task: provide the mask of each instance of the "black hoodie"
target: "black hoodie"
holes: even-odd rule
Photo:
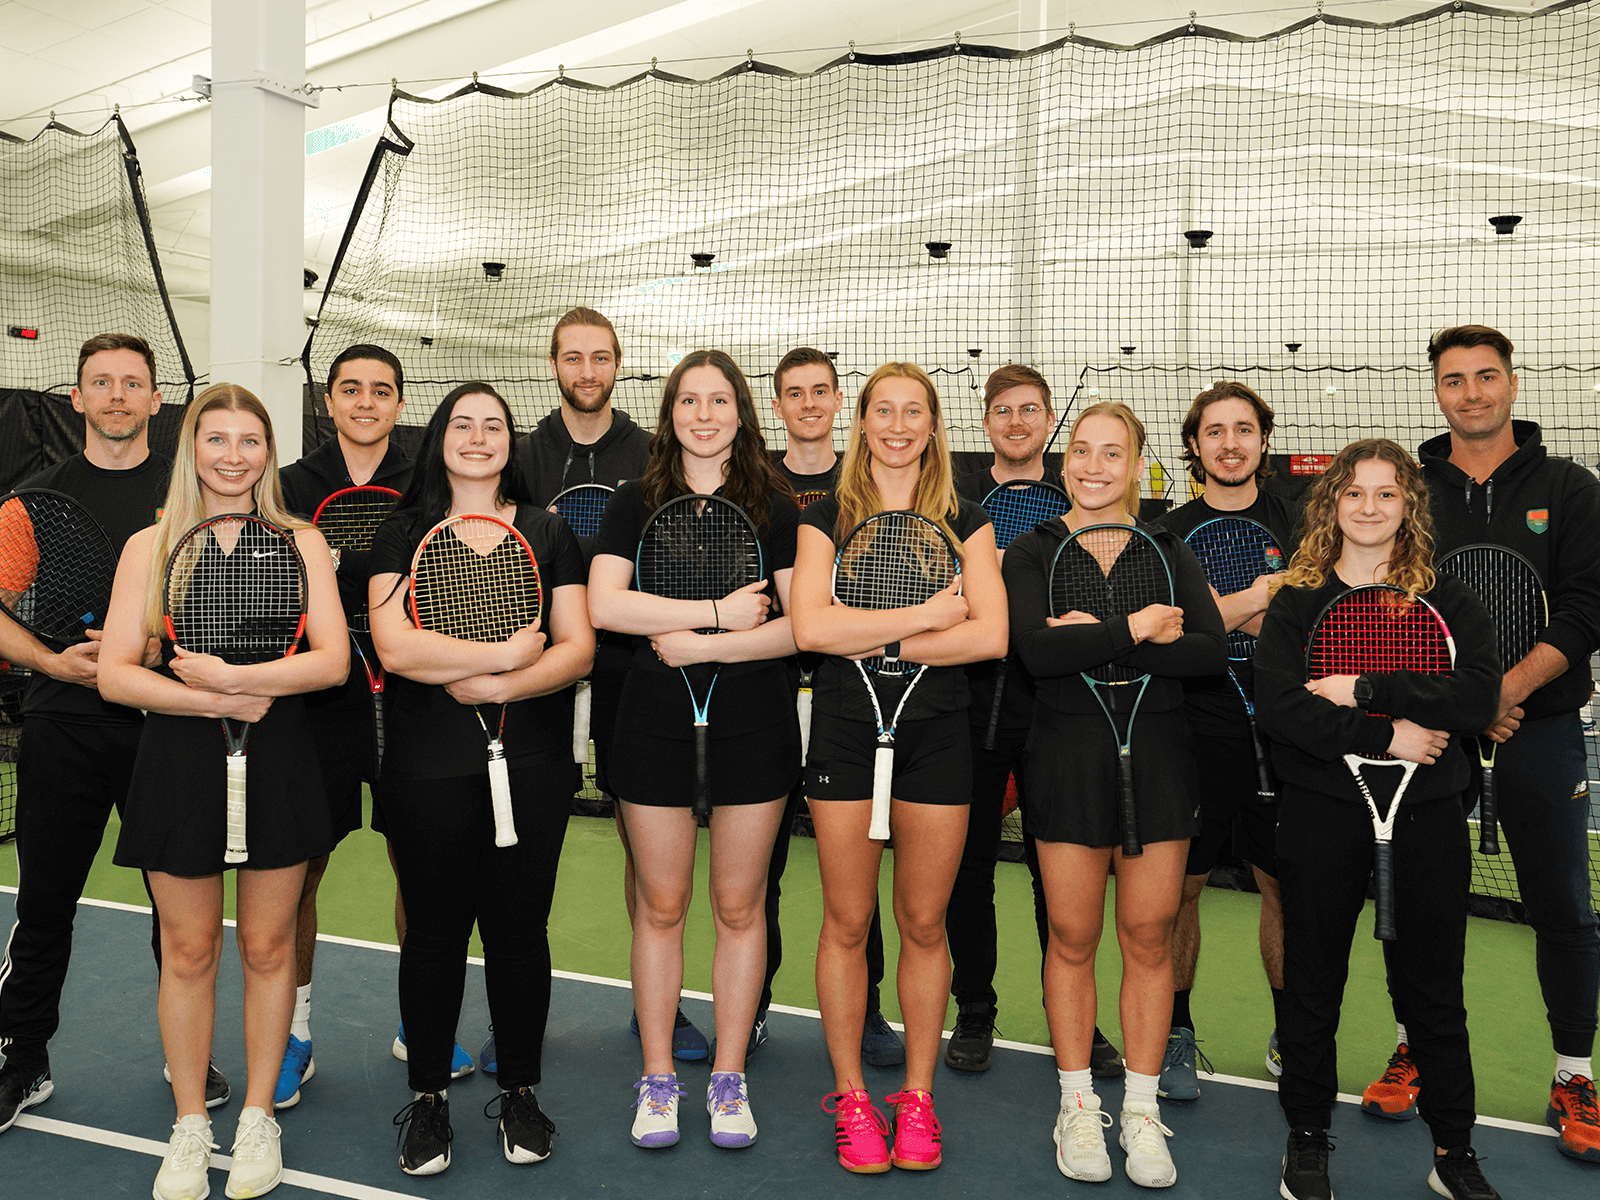
[[[1569,460],[1548,455],[1537,423],[1513,420],[1512,429],[1517,448],[1481,485],[1450,462],[1450,434],[1442,434],[1421,444],[1418,455],[1430,491],[1436,558],[1464,545],[1486,542],[1513,548],[1531,561],[1545,584],[1551,619],[1538,639],[1561,652],[1570,664],[1566,672],[1530,695],[1522,706],[1529,720],[1575,711],[1587,701],[1593,688],[1588,658],[1600,647],[1600,480]]]
[[[631,420],[627,413],[612,407],[612,425],[597,442],[585,446],[573,442],[558,407],[517,444],[518,462],[535,503],[547,507],[556,495],[569,487],[594,482],[614,487],[643,475],[648,460],[650,435]]]

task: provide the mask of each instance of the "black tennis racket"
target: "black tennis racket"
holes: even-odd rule
[[[1420,598],[1408,603],[1402,590],[1389,585],[1377,584],[1354,588],[1331,601],[1312,627],[1306,652],[1307,680],[1336,675],[1385,674],[1404,671],[1426,674],[1446,674],[1454,668],[1455,647],[1447,625],[1434,607]],[[1394,822],[1405,792],[1418,764],[1383,755],[1350,754],[1343,757],[1369,810],[1374,830],[1374,870],[1376,901],[1375,938],[1395,941],[1392,838]],[[1401,779],[1387,808],[1380,809],[1364,772],[1373,766],[1400,767]]]
[[[380,776],[384,750],[384,671],[369,641],[362,642],[370,630],[364,561],[356,562],[355,557],[370,551],[376,530],[393,509],[401,494],[397,490],[380,486],[364,485],[338,490],[324,499],[313,516],[313,524],[322,531],[331,549],[339,576],[341,599],[355,657],[363,669],[371,697],[374,738],[374,756],[370,777],[374,781]]]
[[[0,501],[0,607],[39,640],[59,650],[87,639],[87,630],[103,623],[118,557],[100,523],[74,499],[62,493],[40,488],[13,492]]]
[[[878,611],[906,608],[923,603],[961,577],[961,566],[953,543],[935,522],[910,511],[889,511],[867,517],[846,536],[836,556],[831,592],[836,603],[853,608]],[[885,647],[885,654],[855,661],[871,703],[877,728],[869,839],[888,840],[896,728],[909,698],[928,667],[900,658],[898,641]]]
[[[410,579],[410,601],[413,620],[419,628],[469,642],[503,642],[541,618],[543,597],[537,561],[525,538],[510,524],[493,515],[461,514],[440,522],[425,535],[414,556]],[[472,705],[487,742],[489,777],[496,846],[509,847],[517,842],[503,738],[507,705]]]
[[[292,656],[306,625],[307,591],[305,567],[292,535],[261,517],[232,513],[203,521],[181,537],[168,559],[163,590],[165,631],[174,644],[189,652],[213,655],[232,665],[254,665]],[[223,717],[222,722],[227,745],[225,863],[247,862],[247,744],[250,722]]]
[[[1487,609],[1496,630],[1499,655],[1503,670],[1521,661],[1532,649],[1549,619],[1548,600],[1537,568],[1520,553],[1497,544],[1475,544],[1455,549],[1436,563],[1438,573],[1459,579],[1474,591]],[[1481,734],[1476,738],[1481,772],[1479,800],[1479,852],[1485,855],[1499,855],[1495,770],[1496,742]]]
[[[1144,531],[1132,525],[1100,524],[1079,528],[1058,547],[1050,574],[1050,608],[1057,618],[1077,609],[1103,622],[1120,621],[1152,604],[1174,604],[1174,588],[1169,564],[1156,542]],[[1081,674],[1112,728],[1118,746],[1118,807],[1123,856],[1141,856],[1134,774],[1131,756],[1131,736],[1137,712],[1152,676],[1115,659]]]
[[[1285,565],[1282,546],[1266,527],[1246,517],[1219,517],[1205,522],[1188,533],[1184,541],[1194,550],[1209,584],[1223,597],[1248,589],[1260,575],[1280,572]],[[1227,672],[1244,706],[1258,775],[1258,798],[1268,804],[1277,800],[1256,722],[1253,699],[1240,677],[1242,666],[1253,659],[1256,638],[1240,628],[1227,634],[1228,660]]]
[[[616,489],[604,484],[588,483],[566,489],[553,498],[550,509],[565,520],[588,554],[590,541],[597,536],[602,516]],[[589,760],[591,713],[591,680],[587,675],[576,683],[574,693],[573,757],[575,763],[586,764]]]
[[[639,591],[676,600],[715,602],[764,578],[763,554],[755,529],[743,509],[719,496],[689,494],[669,501],[650,516],[642,533],[635,561],[635,581]],[[680,668],[692,704],[695,751],[692,811],[696,818],[709,816],[711,810],[708,767],[709,705],[720,670],[717,663],[700,663]],[[714,626],[696,630],[707,635],[722,631]]]
[[[1021,480],[1001,484],[992,490],[982,504],[993,525],[996,549],[1003,551],[1018,537],[1045,521],[1065,514],[1071,507],[1071,500],[1063,489],[1041,480]],[[1009,651],[1000,661],[996,669],[991,709],[982,746],[991,752],[995,746],[1006,678],[1011,657]]]

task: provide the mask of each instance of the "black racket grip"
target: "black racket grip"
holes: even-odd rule
[[[1480,755],[1481,774],[1480,778],[1479,807],[1480,832],[1479,851],[1481,855],[1497,855],[1501,853],[1497,824],[1497,798],[1492,743],[1488,755]]]
[[[1123,857],[1128,858],[1142,856],[1143,850],[1138,835],[1136,806],[1134,797],[1131,755],[1123,752],[1119,757],[1119,803]]]
[[[1249,722],[1250,735],[1253,748],[1258,779],[1258,798],[1262,804],[1275,804],[1278,798],[1274,789],[1268,768],[1264,750],[1257,727],[1252,718]]]
[[[1397,939],[1394,908],[1393,846],[1391,842],[1380,840],[1374,842],[1374,873],[1376,904],[1376,915],[1374,931],[1375,940],[1392,941]]]
[[[986,751],[993,751],[995,748],[1009,656],[1000,659],[996,670],[994,691],[985,735],[981,747]]]
[[[385,744],[385,721],[383,699],[383,692],[372,692],[374,744],[374,754],[371,779],[375,783],[381,776]]]
[[[692,814],[697,820],[710,817],[711,810],[709,795],[708,768],[708,731],[705,723],[697,723],[694,728],[695,742],[695,770],[692,809]]]

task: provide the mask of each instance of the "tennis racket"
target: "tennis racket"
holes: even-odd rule
[[[313,515],[313,524],[322,531],[333,553],[336,571],[340,571],[347,553],[364,553],[370,551],[377,528],[393,509],[401,494],[393,488],[365,485],[338,490],[324,499]],[[385,679],[383,668],[370,644],[363,645],[360,635],[370,632],[364,572],[354,569],[349,579],[341,573],[341,600],[345,610],[352,649],[365,674],[371,698],[374,738],[374,757],[370,778],[375,781],[380,775],[385,741],[383,698]]]
[[[1194,550],[1209,584],[1223,597],[1248,589],[1260,575],[1280,572],[1284,566],[1283,549],[1268,528],[1249,518],[1221,517],[1206,521],[1188,533],[1184,541]],[[1239,669],[1253,658],[1256,638],[1240,628],[1228,633],[1228,676],[1244,705],[1258,776],[1258,799],[1267,804],[1277,800],[1256,722],[1253,700],[1240,678]]]
[[[1404,671],[1426,674],[1446,674],[1454,667],[1455,647],[1446,622],[1432,606],[1420,598],[1407,604],[1403,590],[1377,583],[1352,589],[1331,601],[1312,627],[1306,651],[1307,680],[1336,675],[1385,674]],[[1375,938],[1395,941],[1392,839],[1393,825],[1405,792],[1418,764],[1388,756],[1351,753],[1343,757],[1369,810],[1374,830],[1374,869],[1376,900]],[[1365,774],[1368,767],[1400,767],[1401,777],[1386,811],[1379,808]]]
[[[1120,621],[1152,604],[1174,604],[1174,588],[1169,564],[1156,542],[1144,531],[1128,524],[1087,525],[1073,533],[1057,550],[1050,573],[1050,608],[1058,617],[1077,609],[1103,622]],[[1131,756],[1131,736],[1137,712],[1150,682],[1151,675],[1114,660],[1080,674],[1111,725],[1118,747],[1118,808],[1123,856],[1141,856],[1135,785]]]
[[[258,516],[231,514],[205,520],[183,535],[167,560],[163,593],[165,631],[174,644],[189,652],[213,655],[232,665],[254,665],[292,656],[306,625],[307,591],[305,567],[292,535]],[[227,747],[225,863],[237,864],[248,860],[246,809],[248,721],[222,718]]]
[[[1065,514],[1072,506],[1065,490],[1044,481],[1023,480],[1000,484],[981,503],[993,525],[996,549],[1003,551],[1018,537],[1045,521]],[[1006,677],[1011,657],[1009,651],[1000,661],[996,669],[994,690],[988,722],[982,745],[985,750],[992,751],[995,747]]]
[[[641,536],[635,563],[635,579],[639,591],[676,600],[715,601],[764,578],[763,554],[757,534],[747,515],[736,504],[717,496],[690,494],[669,501],[649,517]],[[701,663],[680,668],[692,704],[695,753],[692,811],[697,820],[711,812],[708,771],[709,705],[719,673],[719,664]],[[695,630],[706,635],[722,631],[716,627]]]
[[[410,577],[411,616],[419,628],[468,642],[503,642],[540,619],[543,609],[543,593],[536,559],[525,538],[510,524],[493,515],[463,514],[443,520],[426,533],[414,556]],[[489,776],[496,847],[508,847],[517,844],[508,768],[503,741],[507,705],[472,705],[487,742]]]
[[[949,538],[934,522],[911,511],[890,511],[869,516],[847,535],[837,553],[832,582],[832,598],[843,606],[878,611],[906,608],[923,603],[961,577],[960,561]],[[928,667],[902,659],[898,642],[885,646],[885,654],[855,661],[872,706],[877,729],[869,839],[886,841],[891,834],[889,823],[896,727],[910,697]]]
[[[87,640],[86,630],[98,627],[105,617],[118,557],[101,525],[77,501],[62,493],[39,488],[13,492],[0,501],[0,608],[41,641],[59,649]]]
[[[549,508],[565,520],[578,539],[592,539],[597,536],[602,516],[615,490],[607,485],[589,482],[566,489],[553,498]],[[573,757],[575,763],[586,764],[589,760],[591,713],[591,680],[588,676],[576,682],[574,696]]]
[[[1492,544],[1475,544],[1455,549],[1436,563],[1438,573],[1458,578],[1476,593],[1487,609],[1496,630],[1499,655],[1505,669],[1528,655],[1549,619],[1548,601],[1539,573],[1531,562],[1515,550]],[[1495,768],[1496,742],[1481,734],[1476,738],[1481,772],[1479,803],[1479,851],[1486,856],[1499,854]]]

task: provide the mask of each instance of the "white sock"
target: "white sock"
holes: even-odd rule
[[[1142,1074],[1126,1068],[1124,1076],[1124,1108],[1133,1103],[1156,1105],[1158,1101],[1159,1074],[1153,1075]]]
[[[1575,1057],[1557,1054],[1556,1058],[1555,1075],[1556,1080],[1561,1080],[1563,1073],[1568,1072],[1574,1077],[1580,1077],[1593,1080],[1592,1056]]]
[[[309,1041],[311,1037],[309,1026],[311,1010],[311,984],[296,988],[296,999],[290,1031],[291,1035],[302,1041]]]
[[[1089,1068],[1076,1071],[1057,1070],[1061,1096],[1061,1106],[1064,1111],[1077,1093],[1087,1097],[1095,1094],[1092,1073]]]
[[[1397,1045],[1409,1044],[1407,1035],[1406,1026],[1402,1023],[1396,1022],[1397,1038]]]

